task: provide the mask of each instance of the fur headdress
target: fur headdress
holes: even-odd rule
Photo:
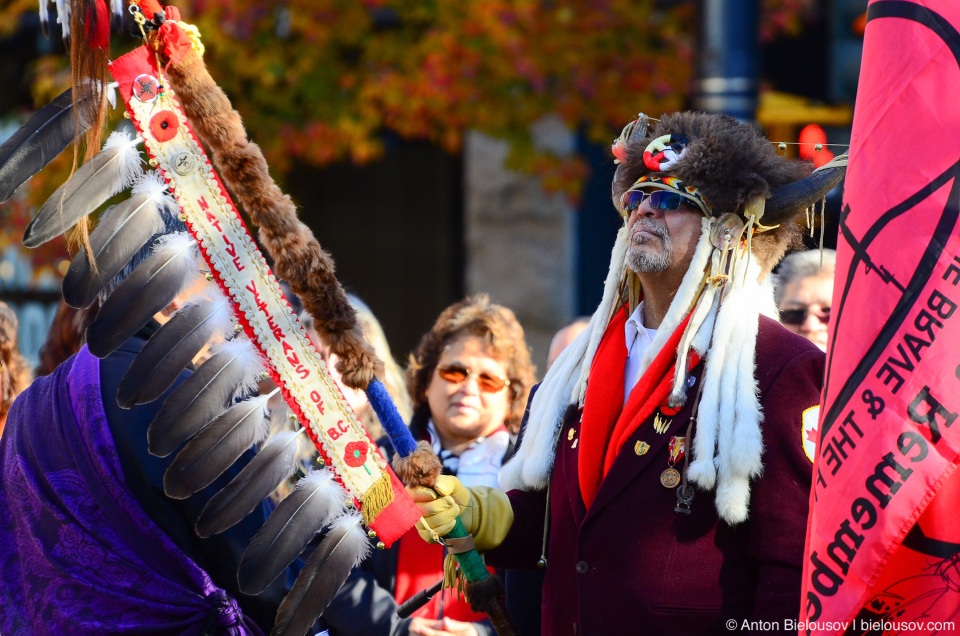
[[[715,490],[719,517],[734,525],[748,517],[750,481],[762,471],[762,417],[754,374],[755,344],[760,313],[776,314],[769,284],[763,280],[800,232],[792,218],[825,196],[843,177],[842,160],[809,177],[809,166],[778,156],[772,145],[750,126],[723,115],[681,113],[665,116],[651,128],[645,115],[627,125],[611,148],[618,164],[612,187],[614,203],[619,210],[621,196],[645,178],[678,178],[683,184],[678,191],[686,195],[695,189],[704,214],[700,239],[682,282],[640,366],[641,375],[689,314],[676,355],[684,361],[691,350],[706,360],[689,480],[707,490]],[[594,356],[613,314],[625,305],[632,313],[641,297],[639,280],[624,264],[630,241],[626,215],[615,243],[603,298],[587,329],[555,362],[534,398],[524,442],[516,456],[502,469],[501,484],[504,488],[541,489],[549,480],[561,418],[569,403],[583,403]],[[670,399],[675,406],[685,403],[686,366],[678,363]]]

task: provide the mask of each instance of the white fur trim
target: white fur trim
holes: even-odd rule
[[[760,307],[766,292],[757,281],[760,269],[752,262],[746,276],[739,279],[745,286],[731,290],[720,306],[713,336],[713,344],[708,353],[698,420],[698,429],[693,443],[694,459],[688,470],[689,479],[706,490],[716,487],[716,506],[720,517],[730,524],[740,523],[748,517],[751,479],[761,474],[763,446],[760,426],[763,418],[758,398],[755,376],[755,351]]]
[[[589,327],[577,337],[560,355],[548,371],[533,399],[522,443],[517,453],[502,467],[499,477],[500,487],[505,490],[519,489],[528,490],[540,490],[546,487],[552,470],[555,453],[554,447],[563,417],[568,405],[574,402],[571,397],[579,378],[579,373],[590,338]]]
[[[625,224],[619,231],[612,251],[610,265],[604,287],[604,293],[599,307],[592,317],[587,331],[591,334],[581,367],[575,396],[571,396],[571,400],[576,399],[581,406],[585,397],[587,380],[592,366],[592,362],[613,312],[614,305],[617,300],[620,285],[625,277],[625,260],[630,241],[628,228]]]
[[[604,295],[587,328],[563,351],[545,376],[532,402],[522,444],[515,456],[502,467],[499,480],[502,489],[540,490],[546,487],[553,465],[555,444],[564,413],[568,405],[582,401],[592,361],[610,319],[624,272],[625,257],[629,242],[625,224],[619,231],[611,255],[610,266],[604,288]]]

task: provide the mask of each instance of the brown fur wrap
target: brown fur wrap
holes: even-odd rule
[[[696,112],[680,112],[664,116],[650,127],[645,136],[637,135],[626,142],[625,155],[614,176],[612,191],[615,206],[619,206],[619,198],[636,180],[645,175],[667,176],[647,169],[643,161],[644,150],[656,138],[670,134],[683,135],[689,142],[682,158],[667,173],[680,179],[688,186],[696,187],[712,207],[713,216],[742,212],[746,203],[758,196],[766,198],[776,189],[800,180],[809,175],[812,169],[812,163],[794,160],[778,155],[773,144],[752,126],[725,115]],[[757,234],[753,240],[753,252],[764,271],[769,272],[787,250],[800,242],[800,228],[790,221],[771,231]]]
[[[399,479],[408,487],[416,487],[421,486],[432,487],[443,468],[439,458],[433,451],[428,441],[421,440],[416,450],[406,457],[402,457],[398,454],[392,462],[392,466]]]
[[[289,196],[283,193],[270,176],[266,162],[258,146],[248,140],[240,115],[233,109],[227,97],[211,77],[198,54],[192,49],[183,59],[166,67],[167,76],[198,136],[210,152],[212,161],[223,181],[260,229],[259,239],[274,260],[274,270],[278,277],[287,281],[314,319],[317,332],[339,358],[338,368],[345,384],[352,388],[363,389],[378,375],[382,375],[384,365],[365,341],[354,310],[348,302],[344,290],[335,276],[333,259],[320,245],[309,228],[297,218],[295,206]]]

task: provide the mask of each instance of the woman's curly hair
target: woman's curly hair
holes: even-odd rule
[[[0,431],[12,403],[18,394],[28,387],[32,379],[31,373],[26,361],[19,351],[17,341],[18,319],[13,309],[4,303],[0,301],[0,386],[3,390],[0,394]]]
[[[486,342],[491,348],[494,357],[504,363],[510,383],[508,387],[510,402],[509,412],[504,424],[511,433],[518,432],[530,390],[535,381],[535,367],[532,363],[522,327],[512,311],[502,306],[490,303],[487,294],[479,294],[455,303],[443,311],[430,331],[424,335],[416,349],[411,355],[406,373],[407,387],[413,402],[415,416],[429,414],[426,393],[443,350],[453,340],[462,335],[474,336]]]

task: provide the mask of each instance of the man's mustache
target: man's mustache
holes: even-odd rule
[[[631,231],[631,238],[634,243],[639,242],[638,234],[641,230],[655,235],[665,241],[668,237],[666,229],[663,225],[659,224],[655,221],[641,218],[636,220]]]

